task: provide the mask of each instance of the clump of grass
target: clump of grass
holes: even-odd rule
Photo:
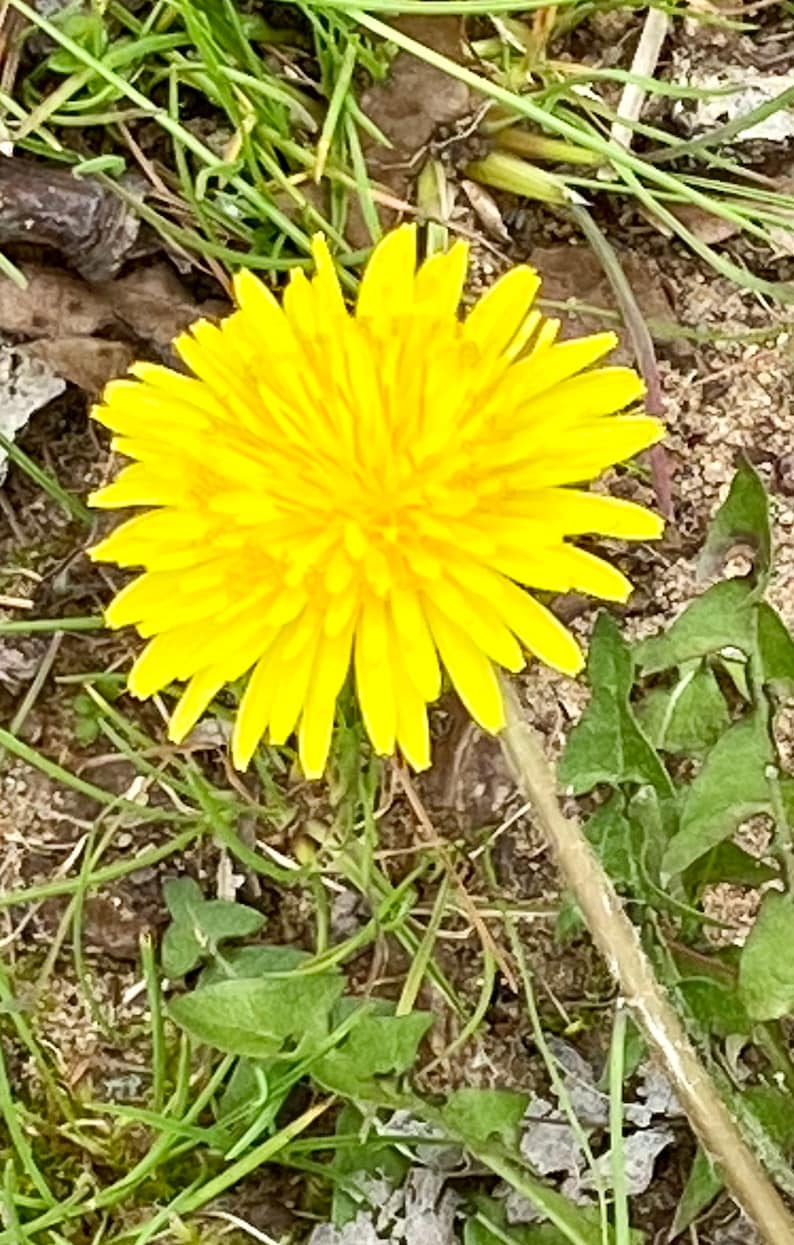
[[[790,303],[790,285],[764,280],[700,239],[675,213],[676,205],[692,205],[722,219],[753,240],[774,248],[774,230],[789,229],[794,199],[755,180],[726,146],[747,128],[790,103],[787,92],[711,134],[687,141],[661,128],[618,116],[597,89],[600,83],[631,84],[652,96],[695,100],[711,93],[616,68],[596,68],[553,59],[549,43],[604,5],[544,7],[540,4],[425,2],[421,13],[491,17],[495,34],[472,41],[476,68],[450,59],[376,16],[380,12],[419,12],[414,4],[293,3],[281,28],[243,12],[230,0],[199,11],[192,4],[159,1],[142,17],[118,2],[102,12],[46,18],[23,0],[12,0],[12,8],[56,44],[56,51],[19,77],[14,94],[0,97],[6,110],[5,131],[17,147],[101,176],[173,247],[191,253],[221,277],[219,265],[240,263],[277,273],[305,260],[310,233],[321,228],[336,245],[343,266],[356,264],[344,238],[352,198],[357,201],[373,242],[379,234],[378,191],[368,177],[362,150],[366,137],[383,138],[358,104],[358,83],[385,75],[393,50],[402,49],[470,86],[476,98],[492,102],[483,131],[491,134],[495,152],[469,169],[484,182],[557,205],[604,195],[632,201],[666,234],[681,239],[716,271],[750,290]],[[623,122],[647,147],[638,155],[610,137]],[[150,187],[144,202],[126,186],[123,171],[142,171]],[[535,11],[533,23],[511,13]]]

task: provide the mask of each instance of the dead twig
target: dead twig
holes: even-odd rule
[[[529,800],[555,854],[565,885],[571,890],[595,942],[605,958],[622,995],[663,1066],[697,1136],[719,1167],[729,1190],[755,1224],[766,1245],[794,1245],[794,1221],[760,1163],[745,1142],[654,973],[640,943],[638,932],[627,916],[612,883],[577,823],[564,816],[557,800],[553,772],[512,688],[505,683],[503,687],[508,722],[501,737],[504,752],[518,785]]]
[[[662,9],[650,8],[646,16],[641,36],[632,61],[630,72],[633,77],[651,78],[655,71],[661,50],[669,29],[670,20]],[[631,123],[639,120],[647,92],[645,88],[635,81],[624,86],[617,108],[617,118],[610,129],[610,140],[627,150],[631,147],[633,135]]]

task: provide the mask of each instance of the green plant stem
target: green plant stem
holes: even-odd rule
[[[630,1245],[631,1237],[626,1176],[623,1130],[623,1086],[625,1067],[625,1045],[627,1021],[626,1011],[618,1001],[614,1020],[609,1063],[609,1112],[610,1158],[614,1203],[615,1245]]]
[[[410,1014],[414,1007],[432,956],[433,950],[445,912],[450,884],[449,876],[445,874],[441,880],[430,920],[415,954],[396,1007],[395,1015],[402,1016]]]
[[[63,632],[86,632],[100,630],[103,625],[103,619],[99,616],[86,616],[73,618],[0,621],[0,635]]]
[[[25,1172],[47,1207],[55,1207],[57,1202],[35,1160],[32,1149],[20,1120],[18,1107],[14,1099],[8,1078],[2,1050],[0,1050],[0,1114],[4,1120],[10,1142]]]
[[[142,966],[146,983],[150,1020],[152,1080],[151,1102],[153,1112],[162,1112],[165,1100],[166,1068],[166,1056],[162,993],[153,942],[149,932],[142,934],[140,946]]]
[[[68,518],[73,518],[89,526],[93,524],[95,516],[86,508],[80,500],[64,489],[49,473],[45,471],[0,431],[0,446],[5,452],[10,460],[22,470],[51,497],[62,507]]]
[[[55,631],[46,653],[38,668],[37,672],[11,722],[9,731],[16,736],[22,728],[42,689],[49,675],[55,660],[63,635],[62,631]]]
[[[534,1042],[545,1064],[554,1093],[588,1165],[597,1194],[601,1219],[601,1236],[604,1243],[609,1242],[609,1230],[604,1183],[598,1168],[588,1137],[576,1113],[564,1081],[560,1074],[558,1063],[546,1039],[537,1006],[532,978],[514,920],[506,915],[504,919],[510,941],[511,949],[519,967],[526,1005],[530,1020]]]
[[[89,878],[89,885],[94,888],[113,881],[144,868],[150,867],[185,849],[207,830],[205,825],[196,824],[178,834],[160,846],[145,849],[134,856],[96,870]],[[36,885],[0,895],[0,909],[73,894],[83,885],[80,878],[69,878]]]
[[[724,1173],[726,1184],[756,1226],[766,1245],[794,1245],[794,1220],[761,1165],[742,1137],[646,958],[637,931],[625,913],[613,885],[579,826],[563,815],[556,797],[554,776],[511,686],[503,684],[507,722],[501,738],[504,753],[521,791],[531,802],[537,819],[555,853],[564,882],[569,887],[595,941],[604,956],[626,1002],[651,1045],[656,1050],[697,1136]]]

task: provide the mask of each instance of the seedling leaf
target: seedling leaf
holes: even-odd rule
[[[189,878],[167,881],[163,888],[164,899],[173,919],[162,940],[162,962],[165,973],[172,978],[184,976],[205,959],[213,956],[219,944],[226,939],[247,937],[259,931],[265,923],[265,917],[250,907],[228,900],[206,900],[196,882]]]
[[[698,574],[705,579],[721,573],[725,559],[731,550],[742,544],[750,546],[755,554],[753,578],[761,591],[765,587],[769,572],[771,559],[771,534],[768,499],[761,479],[748,460],[743,458],[732,481],[728,495],[712,521],[698,560]]]
[[[314,975],[307,974],[269,980],[258,978],[231,980],[204,986],[173,1001],[169,1009],[172,1019],[198,1041],[227,1053],[265,1060],[280,1053],[290,1039],[295,1039],[295,1054],[308,1052],[328,1033],[330,1008],[342,992],[342,976],[333,971]]]
[[[653,674],[723,650],[739,650],[748,656],[754,651],[756,638],[753,589],[749,579],[731,579],[713,585],[687,607],[667,631],[648,638],[635,647],[635,657],[642,675]]]
[[[529,1101],[529,1095],[513,1091],[464,1088],[451,1093],[441,1111],[442,1119],[456,1137],[468,1145],[487,1142],[494,1138],[513,1148],[517,1142],[519,1126],[525,1114]]]
[[[692,1163],[686,1183],[680,1198],[668,1239],[672,1240],[684,1232],[711,1203],[723,1188],[723,1182],[708,1155],[699,1147]]]
[[[589,654],[588,675],[593,697],[584,715],[571,733],[559,767],[560,782],[574,794],[584,794],[600,783],[616,786],[622,783],[650,784],[663,796],[672,796],[672,785],[666,771],[639,725],[629,703],[634,674],[632,656],[613,619],[607,613],[601,613],[596,621]]]
[[[676,986],[692,1014],[705,1030],[720,1038],[725,1038],[734,1034],[746,1035],[750,1033],[752,1024],[745,1008],[735,989],[707,977],[684,978]]]
[[[420,1042],[432,1023],[433,1016],[424,1012],[413,1012],[404,1016],[371,1014],[366,1007],[362,1007],[362,1017],[339,1046],[319,1059],[312,1067],[312,1077],[325,1088],[356,1100],[392,1102],[394,1094],[384,1093],[384,1087],[379,1078],[399,1075],[414,1065]]]
[[[753,814],[769,810],[770,794],[766,770],[772,761],[772,748],[767,729],[766,714],[759,710],[733,725],[710,750],[701,770],[686,792],[681,813],[679,830],[668,845],[663,861],[663,873],[669,876],[682,872],[709,850],[732,835],[741,822]]]
[[[794,901],[790,896],[775,892],[767,892],[754,926],[742,950],[739,972],[739,987],[741,996],[749,1014],[755,1020],[776,1020],[794,1011],[794,911]]]
[[[275,974],[289,973],[311,956],[306,952],[293,946],[259,945],[259,946],[235,948],[225,952],[221,961],[208,965],[204,970],[201,977],[201,987],[235,978],[257,978]]]
[[[777,612],[765,602],[761,602],[758,608],[758,648],[760,657],[764,683],[770,686],[777,695],[787,698],[794,696],[794,640]]]
[[[638,720],[656,748],[671,753],[700,754],[714,745],[730,724],[728,708],[716,678],[708,667],[685,672],[679,683],[671,690],[653,689],[637,709]]]

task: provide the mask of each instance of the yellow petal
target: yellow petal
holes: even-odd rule
[[[642,397],[645,391],[644,383],[638,374],[629,368],[615,367],[598,369],[572,377],[537,395],[520,408],[521,425],[537,430],[540,425],[549,424],[548,432],[542,429],[542,434],[555,437],[559,446],[560,431],[564,428],[618,412]]]
[[[337,315],[348,315],[334,264],[325,238],[319,234],[312,239],[311,248],[316,268],[316,274],[312,282],[319,303],[326,314]]]
[[[359,289],[356,307],[356,317],[367,318],[377,325],[389,322],[395,317],[407,314],[413,304],[416,261],[416,227],[412,224],[404,224],[388,234],[377,244],[367,265]]]
[[[471,640],[487,657],[513,672],[521,670],[525,663],[521,648],[487,601],[481,598],[473,599],[448,579],[441,579],[427,589],[427,595],[434,605],[444,613],[449,621],[464,631]]]
[[[224,417],[224,410],[206,387],[195,378],[162,365],[139,361],[131,365],[128,373],[144,384],[136,386],[138,394],[144,393],[162,404],[167,400],[170,409],[173,404],[177,404],[182,415],[186,420],[188,412],[191,420],[206,426]],[[109,391],[114,393],[116,385],[112,384],[105,390],[106,400]]]
[[[503,358],[514,361],[523,352],[526,345],[533,336],[542,320],[541,313],[533,310],[529,312],[504,352]]]
[[[112,483],[90,494],[88,500],[89,505],[96,508],[107,509],[141,506],[157,506],[171,504],[178,504],[187,500],[183,489],[177,480],[170,480],[154,473],[150,468],[139,463],[134,463],[124,468]]]
[[[299,638],[303,643],[296,644],[294,655],[287,657],[290,647],[288,642],[283,651],[283,659],[278,674],[278,684],[271,708],[268,727],[268,737],[272,743],[283,744],[294,731],[305,702],[321,634],[321,619],[316,615],[308,615],[303,629],[298,622],[292,642]]]
[[[192,396],[172,394],[136,380],[118,380],[107,385],[104,394],[104,404],[93,408],[91,413],[93,418],[114,432],[126,435],[145,434],[154,429],[170,437],[177,428],[207,435],[213,424],[212,414],[192,401]],[[180,377],[186,384],[204,388],[194,378]]]
[[[618,341],[617,335],[611,331],[553,345],[536,357],[532,355],[516,363],[506,375],[494,398],[495,405],[501,401],[522,403],[537,395],[548,390],[589,367],[614,349]]]
[[[434,642],[418,596],[409,589],[393,586],[389,601],[390,614],[397,648],[401,654],[404,667],[413,684],[426,702],[432,702],[438,698],[441,688],[441,674]]]
[[[370,597],[364,602],[356,632],[354,657],[357,693],[365,727],[376,752],[382,755],[389,755],[394,749],[396,727],[396,700],[400,691],[395,685],[384,605],[378,598]]]
[[[92,560],[105,561],[118,561],[120,565],[135,565],[151,550],[160,550],[163,546],[199,543],[207,536],[213,524],[198,512],[173,508],[148,512],[129,520],[118,527],[103,541],[89,551]]]
[[[569,454],[547,450],[527,459],[526,464],[517,464],[510,480],[517,492],[540,487],[579,483],[596,478],[606,467],[629,459],[664,437],[665,429],[661,422],[649,416],[618,416],[587,424],[575,429],[570,435]]]
[[[544,519],[565,534],[576,535],[591,533],[625,539],[639,540],[656,539],[662,535],[665,521],[653,512],[635,503],[616,497],[563,488],[537,489],[517,502],[516,507],[525,518]]]
[[[551,318],[544,321],[540,328],[529,355],[537,359],[547,351],[555,343],[561,328],[561,321],[556,318]]]
[[[148,643],[136,660],[128,676],[128,686],[131,693],[141,699],[147,698],[168,685],[175,677],[174,669],[176,659],[184,652],[184,637],[172,631],[158,635]]]
[[[217,668],[211,667],[193,675],[169,720],[168,739],[175,743],[180,743],[189,734],[225,681],[222,674],[218,674]]]
[[[237,304],[246,315],[248,323],[252,326],[251,337],[257,336],[263,345],[267,344],[276,358],[284,350],[294,350],[294,338],[286,317],[277,299],[264,283],[250,271],[242,270],[236,274],[233,280],[234,293]]]
[[[632,592],[632,584],[619,569],[608,562],[585,550],[567,544],[562,546],[563,553],[562,562],[568,571],[571,589],[609,600],[625,602]],[[559,551],[555,551],[554,557],[559,557]]]
[[[540,278],[534,270],[525,266],[519,266],[506,273],[478,300],[464,322],[463,331],[464,340],[474,341],[484,355],[498,356],[508,348],[516,334],[520,331],[540,284]]]
[[[402,754],[415,771],[420,771],[429,767],[431,759],[429,728],[425,703],[406,674],[398,674],[398,684],[400,691],[397,701],[397,743]]]
[[[153,606],[160,604],[168,597],[173,587],[173,579],[170,574],[158,575],[149,573],[138,577],[125,586],[113,599],[105,611],[105,621],[107,626],[114,629],[139,622]]]
[[[423,262],[417,274],[415,284],[415,296],[418,304],[426,303],[437,319],[451,317],[456,314],[462,295],[467,271],[469,256],[469,244],[462,240],[457,240],[447,252],[434,255]]]
[[[315,300],[312,285],[304,272],[300,269],[294,269],[291,274],[283,296],[283,308],[294,332],[299,339],[315,337],[318,327]]]
[[[424,606],[433,637],[445,667],[455,689],[471,715],[487,732],[496,733],[504,727],[504,707],[496,673],[491,662],[463,631],[452,622],[426,598]]]
[[[570,675],[578,674],[584,666],[583,656],[573,637],[554,615],[528,594],[505,580],[501,597],[505,620],[528,650],[550,666]]]
[[[309,778],[321,778],[326,765],[331,741],[337,699],[346,678],[350,664],[354,625],[352,620],[344,632],[332,637],[325,636],[319,645],[299,729],[299,757],[304,774]]]
[[[266,730],[274,695],[277,687],[276,675],[285,638],[283,633],[259,660],[250,676],[235,719],[232,737],[232,758],[235,768],[242,771],[246,769]]]

